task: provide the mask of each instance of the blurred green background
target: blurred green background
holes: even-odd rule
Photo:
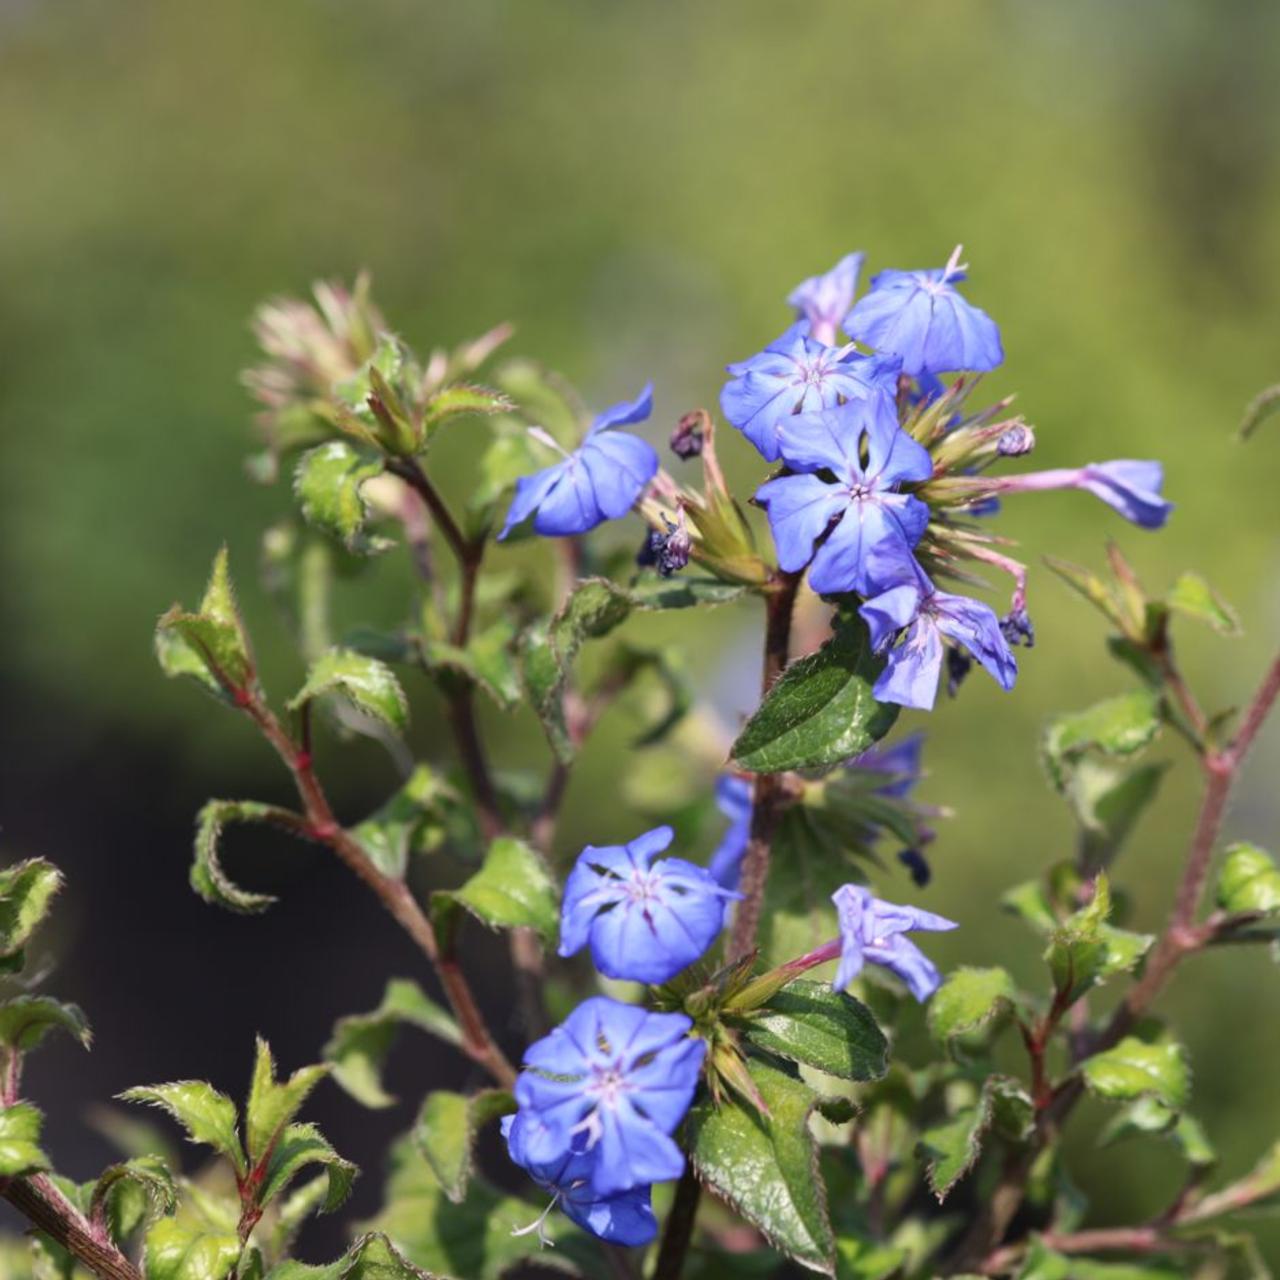
[[[873,269],[940,265],[958,240],[972,266],[970,296],[1001,322],[1008,358],[989,390],[1017,390],[1046,467],[1118,456],[1161,457],[1178,511],[1165,533],[1142,534],[1079,494],[1010,501],[1000,527],[1026,547],[1095,565],[1114,536],[1155,587],[1186,566],[1203,571],[1243,614],[1244,640],[1187,634],[1186,666],[1213,708],[1245,698],[1280,631],[1280,536],[1274,500],[1280,443],[1267,431],[1246,452],[1230,438],[1245,401],[1280,374],[1280,6],[1258,2],[989,0],[631,3],[612,0],[360,1],[0,0],[0,395],[5,829],[12,852],[46,851],[72,865],[64,982],[98,1020],[105,1069],[57,1049],[47,1096],[73,1105],[142,1079],[201,1072],[211,1046],[193,1030],[186,1058],[168,1044],[202,999],[314,1054],[332,1016],[375,1003],[384,971],[374,941],[318,937],[292,916],[323,976],[285,953],[283,925],[225,920],[185,891],[187,821],[207,794],[266,794],[281,784],[241,725],[157,674],[150,653],[150,623],[174,598],[193,599],[224,538],[277,690],[296,679],[253,573],[259,534],[287,497],[243,479],[250,406],[235,377],[253,355],[246,319],[261,297],[370,267],[383,308],[413,344],[450,343],[511,319],[518,349],[564,370],[599,407],[656,382],[655,441],[685,408],[715,402],[726,361],[747,356],[784,328],[789,287],[859,247]],[[967,926],[936,946],[945,959],[1035,968],[1035,946],[992,905],[1000,889],[1070,851],[1068,816],[1044,785],[1033,747],[1044,718],[1125,685],[1104,655],[1102,623],[1041,569],[1030,596],[1039,639],[1012,697],[978,677],[930,719],[928,799],[958,810],[939,840],[929,903]],[[1162,1008],[1181,1017],[1196,1066],[1197,1107],[1234,1172],[1280,1133],[1275,1057],[1280,975],[1264,954],[1216,954],[1183,974]],[[1147,927],[1162,919],[1196,802],[1197,779],[1168,740],[1176,766],[1121,868]],[[1127,1221],[1158,1206],[1172,1178],[1162,1151],[1082,1152],[1082,1170],[1105,1180],[1098,1221]],[[1280,731],[1274,725],[1255,756],[1227,829],[1276,848]],[[598,801],[630,766],[614,751],[596,758],[572,792],[563,845],[625,832],[634,822]],[[749,613],[724,613],[674,631],[708,679],[754,647]],[[144,958],[146,929],[187,950],[166,987]],[[271,1006],[302,986],[315,993],[315,1022],[291,1027]],[[248,1006],[219,964],[245,947],[259,966]],[[380,763],[356,754],[348,805],[376,800]],[[762,470],[737,438],[724,448],[744,490]],[[55,1151],[81,1160],[75,1118],[57,1122]],[[311,862],[284,863],[304,907]],[[245,1075],[249,1042],[212,1049]]]

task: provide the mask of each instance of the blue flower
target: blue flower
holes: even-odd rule
[[[717,809],[729,820],[729,824],[708,865],[708,872],[715,881],[727,890],[736,890],[739,882],[740,864],[748,843],[752,819],[753,786],[749,779],[738,775],[726,774],[717,779],[715,791]]]
[[[720,402],[727,421],[742,431],[768,462],[779,458],[778,427],[793,414],[834,407],[842,397],[852,400],[877,396],[892,397],[898,361],[864,357],[851,348],[834,348],[806,335],[804,323],[796,324],[759,354],[727,368],[733,377],[722,389]]]
[[[913,733],[888,747],[875,746],[862,753],[852,762],[857,768],[887,775],[888,781],[876,788],[876,793],[893,798],[905,799],[920,780],[922,773],[921,757],[924,743],[924,733]]]
[[[959,249],[945,268],[921,271],[883,271],[873,278],[870,291],[854,305],[843,324],[849,335],[880,351],[901,356],[903,373],[919,376],[956,371],[989,371],[1003,362],[1003,351],[998,327],[986,313],[967,302],[951,285],[965,278],[965,268],[957,265]]]
[[[589,942],[596,967],[608,977],[662,984],[702,956],[722,930],[727,899],[739,896],[719,885],[706,869],[679,858],[651,860],[670,845],[674,831],[663,825],[622,846],[585,847],[567,880],[562,905],[560,955],[571,956]]]
[[[796,308],[797,315],[809,325],[810,333],[817,341],[835,346],[837,333],[842,321],[852,305],[864,256],[860,251],[844,257],[826,273],[806,279],[791,292],[787,299],[788,304]]]
[[[657,1235],[657,1223],[651,1206],[651,1185],[644,1184],[607,1196],[600,1196],[592,1189],[590,1176],[597,1159],[595,1152],[571,1150],[549,1161],[539,1161],[528,1156],[529,1134],[539,1132],[543,1127],[534,1113],[524,1112],[503,1119],[501,1128],[512,1160],[526,1170],[537,1184],[554,1196],[549,1209],[558,1205],[570,1219],[599,1238],[618,1245],[635,1246],[646,1244]],[[542,1234],[541,1218],[530,1228],[524,1228],[518,1235],[535,1228]],[[580,1139],[576,1145],[583,1146],[586,1139]]]
[[[901,482],[924,482],[932,475],[932,461],[927,450],[900,429],[892,403],[879,397],[787,419],[778,434],[783,458],[795,473],[767,481],[755,494],[766,507],[782,569],[798,572],[812,559],[809,584],[817,593],[868,592],[871,584],[868,567],[871,555],[889,544],[906,553],[919,541],[929,520],[929,508],[917,498],[897,491]],[[834,481],[823,479],[819,472],[832,473]],[[814,543],[826,535],[815,554]]]
[[[904,936],[907,931],[946,931],[959,927],[955,922],[921,909],[879,901],[866,887],[848,883],[831,895],[837,911],[840,933],[841,959],[833,985],[836,990],[844,989],[862,970],[867,962],[887,968],[905,982],[917,1001],[927,1000],[942,982],[939,971],[917,946]]]
[[[707,1043],[689,1036],[693,1022],[681,1013],[653,1013],[605,997],[593,997],[580,1004],[558,1028],[528,1048],[514,1091],[520,1114],[535,1118],[522,1123],[518,1159],[527,1167],[547,1167],[570,1153],[589,1158],[573,1170],[599,1199],[681,1175],[685,1156],[671,1138],[693,1099]]]
[[[533,514],[535,531],[545,536],[562,536],[586,533],[606,520],[625,516],[660,467],[655,449],[642,439],[612,428],[644,421],[652,412],[652,387],[647,385],[635,402],[620,402],[597,416],[579,447],[558,463],[519,480],[500,539]],[[537,432],[539,440],[559,448],[546,432]]]
[[[858,611],[868,625],[873,650],[886,655],[886,667],[872,690],[877,700],[927,710],[933,707],[944,654],[943,636],[961,644],[1006,691],[1013,687],[1018,667],[993,610],[983,602],[939,591],[911,556],[900,562],[898,576],[882,578],[883,591],[864,602]],[[884,562],[877,563],[876,571],[883,574]]]
[[[1065,468],[1000,477],[990,482],[993,490],[1003,493],[1036,492],[1067,488],[1081,489],[1100,499],[1132,523],[1148,529],[1156,529],[1165,525],[1174,505],[1162,497],[1163,469],[1158,461],[1129,459],[1090,464],[1079,468]]]

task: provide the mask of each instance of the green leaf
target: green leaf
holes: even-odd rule
[[[1057,1253],[1047,1247],[1042,1240],[1035,1239],[1032,1244],[1017,1274],[1019,1280],[1185,1280],[1188,1273],[1183,1267],[1156,1261],[1128,1262],[1102,1262],[1074,1255],[1068,1256]]]
[[[925,1160],[929,1185],[941,1204],[956,1184],[973,1168],[981,1152],[983,1139],[994,1122],[1005,1136],[1013,1141],[1024,1141],[1031,1133],[1034,1110],[1031,1100],[1018,1082],[1008,1077],[992,1076],[985,1081],[976,1103],[961,1109],[950,1120],[923,1131],[918,1150]]]
[[[1133,1136],[1150,1135],[1172,1139],[1188,1163],[1196,1169],[1207,1169],[1217,1162],[1217,1155],[1200,1123],[1191,1116],[1171,1108],[1154,1095],[1145,1094],[1116,1114],[1099,1135],[1099,1145],[1106,1146]]]
[[[1044,560],[1048,568],[1070,587],[1092,604],[1114,625],[1124,631],[1126,623],[1124,617],[1109,585],[1098,575],[1081,567],[1054,557],[1046,556]]]
[[[1048,935],[1058,928],[1059,920],[1043,880],[1037,879],[1019,884],[1001,896],[1000,905],[1003,909],[1020,918],[1039,934]]]
[[[427,1096],[419,1115],[413,1136],[449,1200],[457,1204],[463,1203],[472,1173],[474,1140],[479,1130],[490,1120],[515,1112],[515,1100],[507,1090],[489,1089],[469,1096],[447,1091],[435,1091]]]
[[[267,1280],[439,1280],[435,1276],[420,1269],[405,1259],[385,1235],[370,1233],[359,1238],[341,1259],[331,1264],[318,1266],[295,1261],[282,1262],[268,1273]]]
[[[844,1079],[864,1081],[881,1078],[887,1069],[888,1044],[867,1008],[847,993],[831,991],[829,985],[800,979],[774,995],[762,1009],[743,1020],[745,1037],[757,1047]]]
[[[231,881],[222,868],[219,853],[222,834],[227,823],[269,823],[297,833],[297,816],[277,806],[253,801],[213,800],[206,803],[198,814],[194,849],[195,855],[189,876],[191,887],[207,902],[241,913],[250,914],[264,911],[277,900],[274,896],[243,890]]]
[[[141,1192],[147,1218],[155,1218],[173,1213],[177,1206],[177,1191],[173,1176],[164,1159],[157,1155],[140,1157],[110,1166],[99,1177],[92,1189],[89,1213],[91,1221],[102,1220],[112,1199],[118,1200],[132,1188]],[[130,1233],[128,1229],[137,1226],[137,1221],[129,1223],[127,1229],[112,1231],[117,1240]]]
[[[1179,1110],[1187,1104],[1190,1087],[1190,1073],[1183,1048],[1175,1043],[1150,1044],[1133,1037],[1126,1037],[1113,1047],[1087,1059],[1080,1066],[1085,1085],[1096,1095],[1110,1100],[1127,1101],[1150,1095],[1170,1109]]]
[[[465,648],[440,641],[425,640],[422,644],[422,657],[429,671],[450,671],[478,686],[504,711],[512,711],[522,703],[522,690],[519,669],[513,647],[517,628],[508,620],[502,619],[476,635]]]
[[[545,1196],[537,1205],[499,1192],[478,1177],[472,1179],[465,1200],[460,1204],[450,1203],[418,1147],[405,1138],[392,1150],[392,1173],[387,1185],[385,1207],[364,1229],[385,1233],[409,1261],[444,1280],[498,1280],[523,1259],[534,1257],[539,1266],[558,1265],[589,1276],[609,1274],[598,1248],[561,1214],[551,1214],[543,1228],[557,1248],[543,1250],[535,1232],[513,1235],[534,1222],[545,1207]]]
[[[294,475],[294,490],[302,513],[307,522],[338,540],[349,551],[358,555],[368,555],[383,551],[392,545],[387,539],[370,535],[365,528],[371,514],[361,492],[362,484],[383,472],[383,462],[364,457],[344,441],[330,441],[306,452],[300,458]]]
[[[247,1168],[236,1127],[236,1108],[231,1099],[203,1081],[181,1081],[151,1086],[132,1088],[118,1095],[121,1100],[157,1106],[183,1125],[191,1142],[210,1146],[231,1160],[238,1173],[244,1174]]]
[[[817,1098],[808,1086],[759,1060],[749,1063],[750,1075],[770,1114],[767,1119],[731,1098],[718,1108],[706,1096],[695,1102],[687,1119],[691,1158],[700,1179],[764,1234],[775,1247],[808,1268],[830,1276],[835,1274],[834,1244],[822,1181],[817,1175],[816,1150],[808,1125]]]
[[[404,878],[411,855],[432,853],[448,843],[469,845],[475,837],[475,822],[468,803],[448,781],[428,765],[419,764],[397,793],[378,810],[350,831],[381,872],[399,879]]]
[[[1045,955],[1058,990],[1070,1004],[1093,987],[1120,973],[1134,969],[1152,944],[1153,937],[1119,929],[1106,923],[1111,911],[1111,896],[1106,875],[1100,872],[1095,881],[1093,901],[1065,921],[1051,935]]]
[[[998,967],[986,968],[964,967],[953,972],[930,1000],[927,1016],[930,1031],[937,1040],[945,1041],[970,1034],[1007,1014],[1017,1002],[1017,991],[1012,978],[1007,971]]]
[[[900,1275],[909,1255],[904,1249],[879,1243],[872,1240],[842,1235],[837,1239],[836,1280],[889,1280]],[[728,1275],[741,1274],[735,1270]]]
[[[739,583],[728,582],[712,577],[699,577],[686,571],[671,577],[655,575],[642,577],[630,586],[629,594],[637,609],[666,609],[724,605],[741,599],[750,589]]]
[[[1198,574],[1187,571],[1179,576],[1166,597],[1165,603],[1170,608],[1206,624],[1222,635],[1238,638],[1242,633],[1238,616],[1232,607]]]
[[[1152,689],[1143,688],[1101,702],[1086,710],[1059,717],[1049,724],[1042,742],[1043,757],[1051,780],[1060,791],[1065,790],[1073,764],[1088,751],[1097,750],[1112,756],[1130,756],[1150,744],[1158,732],[1160,725],[1160,699]]]
[[[1088,871],[1102,869],[1112,861],[1144,810],[1151,801],[1168,766],[1160,763],[1124,768],[1085,758],[1076,763],[1066,783],[1066,795],[1080,826],[1081,865]]]
[[[245,1117],[247,1154],[251,1165],[256,1165],[271,1147],[278,1134],[295,1116],[313,1089],[330,1071],[328,1064],[303,1067],[285,1081],[277,1083],[275,1079],[275,1064],[267,1042],[258,1037],[254,1069]]]
[[[515,408],[514,402],[501,392],[478,386],[456,383],[441,390],[431,397],[426,406],[425,423],[428,438],[449,418],[462,415],[474,415],[489,416],[510,411]]]
[[[42,1113],[32,1104],[20,1102],[6,1107],[0,1107],[0,1177],[15,1177],[51,1169],[51,1163],[38,1145],[43,1123]]]
[[[231,1275],[240,1259],[243,1246],[236,1235],[204,1231],[179,1222],[172,1218],[161,1218],[147,1232],[144,1260],[146,1280],[224,1280]]]
[[[459,903],[484,923],[494,928],[527,927],[535,930],[547,945],[554,946],[558,935],[559,891],[538,854],[527,843],[512,837],[500,837],[491,844],[479,871],[457,890],[436,892],[432,899]]]
[[[310,665],[305,683],[288,704],[289,710],[297,710],[310,700],[329,694],[337,693],[343,695],[360,711],[380,721],[398,733],[404,733],[408,725],[408,703],[397,677],[387,664],[352,650],[335,648],[323,655]]]
[[[0,1005],[0,1046],[25,1053],[39,1045],[50,1031],[60,1029],[69,1033],[86,1049],[91,1046],[92,1034],[84,1014],[78,1006],[42,996],[19,995]]]
[[[790,664],[775,683],[732,747],[732,759],[739,768],[756,773],[769,773],[837,764],[863,751],[885,735],[895,722],[899,708],[894,704],[877,704],[871,690],[883,662],[871,654],[865,626],[859,618],[837,617],[833,636],[815,653]]]
[[[271,1150],[257,1203],[262,1206],[270,1204],[304,1168],[317,1164],[323,1166],[328,1175],[328,1191],[320,1211],[325,1213],[334,1211],[346,1201],[357,1172],[355,1165],[339,1157],[314,1125],[293,1123],[284,1127]]]
[[[1197,1222],[1230,1215],[1245,1209],[1253,1210],[1273,1207],[1280,1199],[1280,1142],[1276,1142],[1262,1157],[1247,1175],[1208,1195],[1188,1208],[1184,1221]]]
[[[62,875],[53,864],[43,859],[36,858],[23,861],[0,870],[0,970],[11,971],[21,967],[23,950],[49,910],[53,897],[60,891],[63,882]]]
[[[417,1027],[454,1046],[462,1044],[461,1031],[450,1015],[427,997],[416,983],[402,978],[389,981],[380,1006],[371,1013],[346,1016],[335,1024],[333,1035],[323,1051],[323,1058],[331,1064],[334,1079],[356,1099],[371,1108],[386,1108],[396,1101],[382,1086],[381,1071],[402,1025]]]
[[[1229,847],[1217,882],[1216,897],[1219,907],[1228,912],[1259,912],[1270,914],[1280,911],[1280,870],[1268,854],[1255,846],[1247,843],[1238,843]]]
[[[221,701],[237,706],[237,691],[250,688],[257,680],[247,632],[240,615],[229,573],[228,553],[225,546],[217,553],[209,582],[198,611],[191,613],[176,604],[158,621],[155,640],[157,659],[168,677],[190,676]]]

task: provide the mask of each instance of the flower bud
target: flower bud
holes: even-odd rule
[[[1033,429],[1025,423],[1018,423],[1001,434],[997,442],[997,454],[1008,457],[1019,456],[1029,453],[1035,447],[1035,437]]]
[[[670,448],[681,460],[687,460],[701,455],[704,446],[706,426],[708,416],[705,410],[695,410],[682,416],[670,437]]]

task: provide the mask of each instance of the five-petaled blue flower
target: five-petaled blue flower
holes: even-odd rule
[[[512,1159],[529,1173],[535,1182],[554,1197],[547,1211],[558,1205],[571,1220],[601,1239],[623,1246],[638,1246],[650,1242],[657,1234],[657,1223],[651,1206],[651,1185],[642,1184],[608,1196],[601,1196],[592,1189],[590,1175],[598,1157],[585,1149],[585,1135],[577,1143],[581,1150],[570,1150],[549,1161],[532,1159],[528,1152],[530,1133],[538,1135],[544,1126],[534,1113],[522,1112],[502,1119],[502,1132]],[[542,1218],[530,1228],[523,1228],[517,1235],[536,1228],[542,1237]]]
[[[858,354],[852,347],[834,348],[807,335],[805,322],[795,324],[760,353],[747,360],[727,366],[732,378],[721,391],[720,404],[729,423],[741,430],[768,462],[779,458],[778,429],[791,415],[833,407],[842,399],[892,398],[898,367],[897,358],[868,357]]]
[[[730,822],[708,864],[708,872],[717,883],[727,890],[736,890],[739,882],[740,866],[749,839],[753,808],[753,788],[751,780],[740,775],[726,774],[718,778],[715,787],[716,807]]]
[[[866,963],[874,963],[888,969],[902,979],[918,1002],[926,1000],[940,985],[941,977],[935,965],[904,934],[909,931],[946,931],[959,927],[955,922],[921,909],[881,901],[863,886],[847,884],[831,895],[837,911],[841,948],[840,964],[833,985],[838,990],[845,988],[862,970]]]
[[[958,265],[959,248],[946,267],[932,270],[879,272],[871,281],[871,290],[856,303],[843,323],[847,334],[879,351],[900,356],[904,373],[917,376],[959,371],[987,371],[1003,363],[1003,350],[998,327],[987,314],[964,299],[952,285],[965,278],[965,268]]]
[[[788,418],[778,431],[782,456],[794,473],[765,482],[755,496],[767,509],[781,568],[798,572],[813,558],[808,580],[818,594],[856,592],[866,595],[873,585],[869,567],[874,555],[894,546],[905,554],[919,541],[929,520],[929,507],[916,497],[897,491],[900,483],[928,481],[933,469],[929,452],[900,428],[892,402],[880,397],[850,402],[836,408]],[[814,544],[826,533],[826,538],[814,553]]]
[[[647,386],[635,401],[616,404],[596,417],[579,447],[558,463],[520,479],[500,539],[533,514],[535,531],[545,536],[565,536],[586,533],[606,520],[624,517],[660,467],[656,451],[644,440],[613,428],[645,421],[652,411],[652,386]],[[558,449],[551,437],[539,431],[538,438]]]
[[[856,252],[844,257],[829,271],[805,280],[788,295],[787,303],[796,308],[798,317],[807,323],[812,337],[830,346],[835,346],[838,331],[853,302],[864,257],[864,253]]]
[[[663,825],[621,846],[586,846],[568,877],[562,902],[560,955],[571,956],[589,942],[596,967],[608,977],[651,983],[663,983],[702,956],[723,928],[726,899],[740,896],[720,885],[706,869],[677,857],[651,861],[672,843],[673,830]]]
[[[693,1022],[683,1014],[651,1012],[604,997],[593,997],[581,1003],[557,1029],[528,1047],[514,1091],[520,1114],[535,1117],[521,1132],[520,1159],[525,1166],[548,1167],[568,1153],[589,1158],[573,1172],[582,1179],[596,1198],[603,1198],[682,1174],[684,1156],[671,1137],[691,1103],[707,1046],[704,1040],[688,1036]]]
[[[886,665],[873,690],[876,700],[927,710],[933,707],[944,654],[943,636],[963,646],[1007,692],[1014,686],[1018,667],[994,611],[983,602],[938,590],[910,555],[905,558],[878,560],[874,569],[883,589],[858,609],[868,626],[873,650],[886,655]],[[884,566],[895,562],[897,572],[891,575]]]

